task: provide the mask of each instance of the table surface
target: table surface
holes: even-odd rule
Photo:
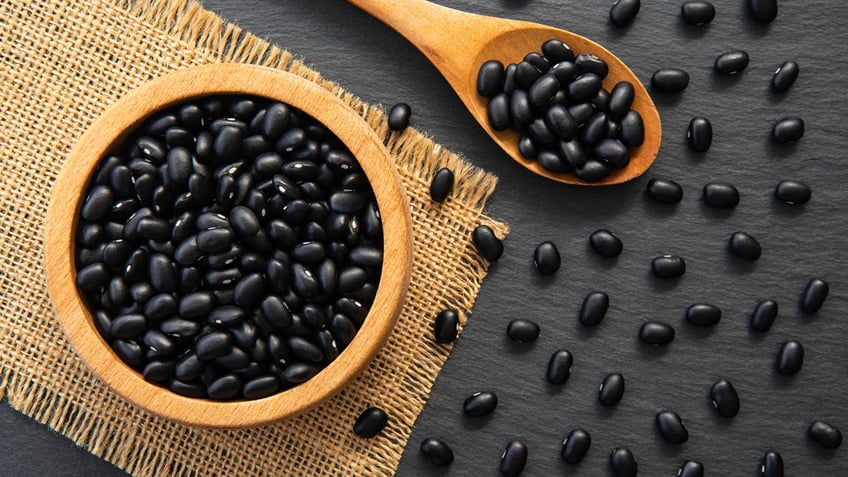
[[[496,475],[502,448],[514,437],[527,443],[530,455],[524,475],[611,475],[605,460],[611,447],[627,446],[635,453],[642,475],[674,475],[684,459],[702,460],[709,475],[757,475],[760,457],[769,449],[782,453],[788,475],[834,475],[848,467],[847,449],[827,451],[811,443],[804,433],[810,422],[820,418],[848,432],[848,347],[844,347],[848,306],[846,185],[848,181],[845,73],[848,69],[848,5],[836,0],[783,1],[777,21],[764,26],[751,19],[742,0],[716,0],[717,18],[705,27],[685,25],[680,16],[680,0],[649,0],[629,27],[616,28],[607,20],[611,1],[537,0],[441,0],[437,3],[475,12],[553,24],[596,40],[620,56],[646,85],[660,67],[680,67],[690,72],[691,86],[679,95],[654,94],[664,124],[663,145],[656,163],[645,176],[620,186],[601,188],[568,187],[530,174],[497,149],[424,57],[392,30],[341,0],[203,0],[204,6],[305,58],[313,67],[366,100],[388,106],[401,101],[412,105],[412,124],[473,163],[498,175],[501,181],[486,211],[512,226],[503,258],[490,269],[467,327],[444,368],[417,423],[399,467],[398,475]],[[2,404],[0,414],[0,475],[123,476],[120,471]],[[720,418],[709,403],[708,390],[717,379],[730,379],[740,394],[743,411],[733,420]],[[799,339],[807,350],[803,370],[794,377],[779,376],[772,367],[777,348],[787,339]],[[580,466],[567,466],[558,457],[562,438],[577,425],[590,432],[593,446]],[[670,409],[683,416],[691,438],[677,447],[663,442],[653,423],[656,411]],[[700,199],[702,185],[716,181],[731,182],[741,191],[741,203],[733,210],[709,208]],[[610,309],[600,327],[585,329],[576,320],[584,296],[595,289],[609,293]],[[810,277],[822,277],[831,284],[831,295],[818,315],[800,313],[797,299]],[[770,127],[779,117],[798,115],[806,121],[806,135],[797,144],[778,147],[769,141]],[[657,350],[640,344],[636,333],[644,320],[660,320],[674,325],[678,336],[671,345]],[[774,184],[784,179],[802,180],[813,188],[813,200],[805,206],[790,207],[773,199]],[[549,386],[543,377],[550,354],[564,347],[575,355],[573,375],[564,386]],[[534,247],[547,239],[556,243],[563,255],[563,266],[555,276],[541,277],[531,264]],[[651,177],[670,177],[684,186],[684,201],[675,205],[656,204],[644,195]],[[435,469],[418,452],[419,442],[433,435],[451,444],[457,458],[449,469]],[[725,245],[731,232],[751,232],[763,246],[763,257],[753,264],[730,256]],[[767,297],[778,301],[781,310],[773,329],[762,335],[748,331],[747,320],[756,302]],[[712,149],[699,155],[688,150],[685,137],[690,118],[710,117],[715,133]],[[723,309],[722,323],[711,329],[696,329],[682,320],[686,306],[698,302],[714,303]],[[462,400],[477,390],[496,391],[501,403],[492,415],[474,420],[461,414]],[[613,230],[624,242],[624,253],[617,259],[601,259],[588,246],[589,233],[602,228]],[[622,372],[627,389],[622,402],[613,408],[601,408],[596,399],[598,383],[610,372]],[[749,51],[751,66],[735,77],[716,77],[712,69],[715,56],[737,48]],[[651,257],[670,252],[686,258],[687,274],[667,282],[650,276]],[[530,318],[541,324],[542,336],[535,343],[519,345],[506,340],[505,327],[512,318]],[[772,72],[787,59],[799,62],[802,74],[790,91],[779,96],[768,91]]]

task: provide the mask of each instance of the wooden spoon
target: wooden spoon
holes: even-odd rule
[[[367,12],[393,28],[418,48],[441,72],[475,118],[496,143],[521,165],[539,175],[564,183],[586,185],[609,185],[625,182],[643,174],[656,158],[661,142],[661,127],[658,113],[649,95],[636,75],[619,59],[600,45],[584,37],[552,27],[521,21],[490,17],[458,11],[422,0],[347,0],[352,4]],[[631,107],[641,115],[645,126],[645,140],[642,145],[631,150],[631,163],[623,169],[616,170],[602,180],[590,183],[581,180],[571,174],[548,172],[537,161],[524,158],[517,148],[519,135],[515,130],[495,131],[489,125],[487,115],[487,99],[477,93],[477,76],[480,66],[488,60],[498,60],[505,64],[520,62],[527,53],[540,50],[543,43],[550,39],[560,39],[576,53],[591,53],[603,59],[609,67],[609,73],[604,82],[604,88],[609,90],[620,81],[629,81],[635,88],[635,99]]]

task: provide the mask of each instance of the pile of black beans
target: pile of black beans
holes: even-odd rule
[[[511,128],[520,133],[518,149],[525,158],[537,161],[546,170],[556,173],[571,173],[581,180],[589,182],[599,181],[615,170],[624,168],[629,164],[631,148],[640,146],[644,140],[644,125],[641,116],[631,107],[635,94],[634,85],[625,81],[619,82],[609,91],[603,88],[603,81],[609,73],[609,67],[602,59],[587,53],[576,54],[560,40],[552,39],[542,44],[541,51],[528,53],[521,62],[504,67],[499,61],[487,61],[479,68],[477,88],[480,95],[488,98],[487,113],[490,126],[497,131]]]
[[[76,281],[99,331],[120,358],[150,381],[182,395],[218,400],[259,399],[292,387],[311,378],[343,352],[360,328],[374,299],[382,268],[383,246],[381,218],[369,180],[352,154],[331,131],[304,113],[284,103],[258,97],[230,95],[202,97],[153,114],[110,151],[93,173],[80,208],[76,236]]]

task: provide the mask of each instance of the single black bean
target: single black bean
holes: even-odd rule
[[[528,99],[531,105],[537,108],[542,108],[549,103],[549,102],[560,88],[560,81],[553,73],[547,73],[538,78],[529,89],[528,94]]]
[[[617,404],[622,399],[625,389],[625,381],[623,375],[616,373],[612,373],[605,377],[599,389],[598,400],[604,406],[612,406]]]
[[[531,138],[533,138],[538,144],[553,145],[557,144],[560,138],[547,126],[544,117],[538,117],[527,126],[527,131]]]
[[[829,284],[825,281],[815,277],[808,282],[801,296],[801,310],[808,314],[813,314],[817,313],[824,303],[829,293],[830,289]]]
[[[701,462],[689,460],[682,464],[678,470],[677,477],[704,477],[704,466]]]
[[[509,96],[505,93],[497,94],[489,100],[487,107],[487,115],[489,123],[493,130],[498,131],[507,129],[512,123],[512,119],[510,113],[510,103]]]
[[[630,23],[634,19],[638,12],[641,4],[640,0],[616,0],[610,10],[610,19],[612,23],[619,27],[623,27]]]
[[[808,428],[807,434],[812,441],[827,449],[836,449],[841,446],[843,439],[841,431],[837,428],[823,421],[819,420],[812,422]]]
[[[434,338],[437,343],[449,343],[455,340],[458,332],[459,320],[458,314],[454,310],[447,309],[438,313],[434,321]]]
[[[149,262],[149,254],[145,248],[138,248],[131,253],[125,264],[123,277],[128,284],[133,284],[147,277],[147,269]]]
[[[330,209],[336,212],[346,214],[352,214],[361,210],[365,205],[365,198],[361,193],[352,191],[340,191],[330,195],[329,202]]]
[[[560,40],[552,39],[547,41],[542,45],[541,49],[544,56],[551,64],[554,64],[566,61],[571,61],[574,59],[574,55],[571,49]]]
[[[725,208],[732,208],[739,204],[740,196],[739,191],[733,185],[725,183],[708,183],[703,188],[703,199],[706,204],[714,207]]]
[[[104,228],[99,224],[88,224],[80,229],[76,240],[84,246],[90,247],[100,242],[104,235]]]
[[[596,182],[608,176],[612,169],[611,165],[604,161],[599,160],[592,158],[594,159],[587,159],[583,165],[577,168],[575,168],[574,173],[577,178],[586,182]]]
[[[199,337],[195,343],[195,349],[198,358],[202,360],[211,360],[224,355],[230,352],[231,348],[232,339],[231,335],[225,332],[218,331],[214,331]]]
[[[251,361],[251,356],[243,350],[237,347],[232,347],[229,352],[213,360],[214,364],[219,370],[228,371],[233,371],[242,369],[249,365]]]
[[[491,97],[502,92],[505,79],[505,70],[504,65],[500,62],[493,59],[482,64],[478,72],[477,83],[477,88],[479,95],[487,97]]]
[[[652,271],[654,275],[660,278],[676,278],[682,276],[686,271],[686,267],[685,260],[681,257],[673,255],[664,255],[653,258],[652,262]]]
[[[766,452],[761,460],[760,475],[763,477],[784,477],[784,463],[782,457],[778,452],[769,451]]]
[[[210,383],[207,389],[207,393],[211,399],[223,400],[230,399],[238,395],[242,387],[242,380],[233,374],[227,374],[219,377]]]
[[[200,325],[196,322],[177,317],[173,317],[165,320],[160,323],[159,328],[164,334],[180,339],[184,339],[196,335],[200,329]]]
[[[495,235],[493,230],[488,225],[478,225],[472,233],[472,241],[479,254],[485,259],[490,262],[496,262],[502,256],[504,249],[502,241]]]
[[[137,367],[144,365],[144,354],[140,345],[134,341],[118,339],[112,341],[111,346],[120,359],[130,366]]]
[[[202,374],[205,367],[205,363],[199,359],[195,353],[190,352],[178,359],[175,369],[175,375],[178,379],[186,382],[195,380]]]
[[[506,447],[501,457],[500,466],[500,473],[509,477],[516,477],[522,473],[526,464],[528,454],[528,450],[525,444],[518,440],[512,440]]]
[[[203,291],[188,294],[182,297],[179,302],[179,314],[185,318],[198,318],[209,314],[213,309],[215,305],[215,300],[213,294],[207,291]]]
[[[571,369],[573,365],[573,355],[567,350],[559,350],[554,352],[551,356],[547,366],[546,377],[549,383],[554,384],[564,384],[569,378],[571,374]]]
[[[793,61],[787,61],[782,64],[775,72],[772,78],[771,84],[773,91],[780,93],[787,91],[795,82],[800,72],[799,65]]]
[[[676,182],[670,179],[652,178],[647,185],[647,192],[649,196],[657,202],[668,203],[677,203],[682,200],[683,190],[681,186]]]
[[[629,150],[626,145],[617,139],[606,138],[602,140],[595,146],[593,151],[594,157],[603,161],[617,169],[621,169],[625,167],[629,164],[630,160]]]
[[[299,384],[306,381],[311,378],[320,371],[320,367],[316,365],[304,363],[293,363],[284,370],[283,376],[287,382],[294,384]]]
[[[539,325],[532,321],[527,319],[518,318],[510,321],[507,327],[507,335],[509,339],[520,343],[536,341],[540,334],[540,329]]]
[[[726,418],[732,418],[736,416],[740,409],[740,400],[736,390],[730,382],[726,380],[719,380],[713,384],[710,390],[710,398],[713,405],[719,414]]]
[[[638,473],[638,464],[632,452],[627,447],[616,447],[611,450],[609,457],[609,463],[615,477],[635,477]]]
[[[738,50],[724,53],[717,57],[714,64],[714,68],[718,73],[726,75],[733,75],[741,72],[749,65],[749,57],[746,51]]]
[[[595,55],[587,53],[581,53],[576,56],[574,60],[575,65],[576,65],[581,73],[592,73],[598,76],[602,80],[608,75],[608,66],[604,60]]]
[[[261,274],[254,273],[243,277],[239,280],[234,289],[234,297],[236,304],[246,307],[253,307],[257,306],[264,295],[266,288],[266,284]]]
[[[505,74],[503,86],[503,91],[508,94],[511,94],[518,86],[516,75],[517,69],[517,64],[512,63],[508,65],[505,70]]]
[[[749,5],[751,13],[756,20],[762,23],[770,23],[775,19],[778,13],[778,0],[749,0]]]
[[[806,203],[811,199],[812,191],[810,187],[803,183],[797,181],[785,180],[777,184],[775,188],[775,197],[784,202],[791,205],[801,205]]]
[[[624,115],[619,124],[620,141],[628,146],[635,147],[643,144],[645,135],[644,124],[641,116],[636,110],[629,110]]]
[[[142,374],[145,380],[158,383],[166,383],[173,377],[174,371],[174,361],[149,361],[144,367]]]
[[[655,420],[658,430],[665,441],[672,444],[680,444],[685,443],[688,439],[688,432],[685,427],[682,420],[678,414],[671,411],[661,411],[656,414]]]
[[[538,245],[535,250],[533,260],[535,266],[540,273],[544,275],[549,275],[554,273],[560,268],[561,262],[561,256],[556,246],[553,242],[547,241]]]
[[[454,182],[454,174],[452,170],[448,168],[441,168],[435,174],[431,182],[429,191],[431,199],[435,202],[443,202],[450,194],[453,188]]]
[[[279,381],[273,376],[261,376],[250,380],[245,383],[242,392],[244,398],[249,400],[258,399],[269,396],[275,393],[279,390]]]
[[[568,84],[567,88],[568,94],[572,101],[577,103],[589,100],[595,96],[602,87],[602,81],[600,76],[592,72],[588,72],[581,75]]]
[[[586,154],[579,140],[577,138],[567,141],[560,141],[558,145],[559,157],[566,162],[570,168],[575,169],[582,167],[586,162]]]
[[[775,362],[775,367],[778,373],[782,375],[793,375],[798,373],[801,369],[803,365],[804,355],[804,349],[801,343],[795,340],[791,340],[783,343],[777,355]]]
[[[115,276],[110,281],[107,288],[109,298],[113,304],[120,305],[125,303],[130,298],[129,293],[129,288],[121,276]]]
[[[211,254],[215,254],[224,252],[230,249],[234,242],[235,238],[232,228],[214,228],[206,230],[201,230],[197,235],[197,247],[203,252]]]
[[[681,7],[682,18],[688,23],[694,25],[701,25],[709,23],[714,19],[716,12],[715,7],[708,1],[685,1]]]
[[[77,273],[76,283],[79,288],[85,291],[94,291],[105,285],[109,282],[111,276],[109,271],[105,264],[100,262],[97,262],[80,269]]]
[[[287,345],[293,356],[300,361],[311,363],[320,363],[323,359],[323,354],[321,350],[317,345],[306,339],[297,336],[293,336],[287,339]]]
[[[675,330],[670,324],[654,321],[646,321],[641,326],[639,332],[639,336],[642,341],[647,344],[656,346],[669,344],[675,338]]]
[[[543,119],[549,130],[556,134],[560,138],[567,141],[571,139],[578,131],[578,125],[565,106],[559,104],[555,104],[548,108]]]
[[[142,137],[136,141],[136,146],[138,150],[145,158],[149,159],[155,163],[160,163],[165,159],[166,150],[161,142],[151,137]]]
[[[451,464],[454,460],[454,453],[447,443],[439,439],[430,437],[423,440],[420,446],[420,449],[425,458],[434,465],[440,467],[445,467]]]
[[[762,252],[762,248],[759,242],[751,235],[744,232],[736,232],[731,235],[729,242],[729,248],[737,256],[747,260],[754,261],[760,258]]]
[[[82,218],[90,222],[96,222],[104,218],[108,214],[112,207],[112,203],[114,199],[114,195],[112,191],[108,186],[103,185],[99,185],[92,188],[82,205],[81,214]]]
[[[663,68],[654,72],[651,79],[651,84],[653,88],[659,91],[669,93],[674,93],[683,91],[688,87],[690,78],[688,73],[684,70],[677,68]]]
[[[465,415],[472,417],[479,417],[487,415],[494,411],[498,404],[498,399],[495,393],[487,391],[481,391],[473,394],[466,398],[463,404],[463,411]]]
[[[510,94],[509,101],[509,113],[512,119],[512,124],[513,129],[520,130],[526,129],[528,125],[532,123],[535,118],[535,113],[531,105],[527,91],[520,89],[516,89]]]
[[[616,235],[608,230],[601,229],[592,233],[589,238],[590,245],[596,252],[605,257],[612,258],[619,256],[623,250],[623,243]]]
[[[605,316],[609,306],[609,297],[605,292],[593,291],[586,295],[582,304],[579,317],[580,323],[585,326],[598,326]]]
[[[168,388],[175,393],[188,397],[197,398],[206,398],[207,396],[204,388],[202,384],[185,382],[175,378],[168,383]]]
[[[773,141],[779,144],[784,144],[797,141],[802,138],[805,128],[804,121],[799,117],[788,117],[780,120],[773,125],[772,132],[772,137]]]
[[[161,293],[170,293],[176,291],[176,277],[173,265],[167,256],[160,253],[158,253],[150,256],[148,263],[148,276],[150,284]]]
[[[701,327],[708,327],[715,326],[721,320],[722,314],[721,309],[715,305],[707,304],[693,304],[688,307],[685,314],[685,318],[690,324]]]
[[[543,150],[538,153],[537,158],[536,158],[540,166],[542,166],[545,170],[556,173],[564,173],[572,170],[571,166],[558,154],[555,151]]]
[[[241,128],[233,126],[223,126],[214,139],[213,148],[215,156],[220,160],[232,160],[236,158],[240,151],[243,133]]]
[[[383,410],[376,407],[369,407],[361,413],[354,423],[353,429],[354,433],[363,438],[373,438],[383,430],[388,423],[388,414]]]
[[[550,69],[551,65],[547,59],[537,52],[529,52],[525,56],[522,60],[531,64],[538,70],[543,73],[545,73]]]
[[[161,242],[167,241],[171,236],[171,227],[167,220],[150,216],[140,218],[137,227],[137,233],[140,237]]]
[[[115,317],[112,321],[110,329],[110,333],[114,338],[121,339],[130,339],[139,337],[147,331],[147,323],[143,314],[126,314]]]
[[[773,300],[763,300],[757,304],[752,313],[750,321],[750,328],[755,331],[760,332],[766,332],[771,328],[778,314],[778,304]]]
[[[581,428],[574,428],[567,436],[562,443],[560,455],[565,462],[571,464],[577,464],[582,461],[585,456],[588,452],[591,446],[591,437],[588,432]]]
[[[708,150],[712,144],[713,132],[711,123],[707,118],[699,117],[695,117],[690,121],[687,132],[687,139],[691,149],[698,152],[704,152]]]
[[[168,150],[167,157],[167,178],[174,187],[180,187],[186,183],[192,172],[192,160],[191,153],[185,148],[179,147]]]
[[[401,102],[392,106],[389,111],[387,120],[389,128],[394,131],[401,131],[405,129],[409,126],[410,117],[412,112],[409,105]]]
[[[606,106],[608,111],[613,117],[618,118],[622,117],[629,111],[635,96],[635,90],[632,84],[626,81],[621,81],[615,85],[609,95]]]
[[[582,102],[580,103],[574,104],[567,106],[569,112],[578,124],[582,126],[595,112],[596,108],[591,102]]]
[[[177,313],[178,305],[174,297],[169,293],[162,293],[151,297],[145,304],[144,309],[144,314],[149,320],[157,322],[173,317]]]
[[[522,61],[517,64],[515,72],[515,79],[517,83],[522,89],[529,90],[538,78],[542,76],[542,72],[532,63],[528,61]]]

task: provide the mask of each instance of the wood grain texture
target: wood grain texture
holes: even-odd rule
[[[411,228],[407,199],[387,151],[374,132],[355,111],[320,86],[291,74],[254,66],[226,64],[190,68],[162,77],[134,91],[106,110],[80,139],[63,168],[53,190],[45,225],[45,266],[51,299],[66,335],[77,353],[103,381],[128,400],[158,415],[191,425],[219,428],[249,427],[274,422],[306,411],[336,393],[365,367],[387,339],[401,309],[408,284],[412,259]],[[352,342],[338,358],[309,381],[285,391],[260,400],[223,402],[184,397],[148,382],[118,358],[98,332],[75,284],[74,237],[78,214],[88,180],[98,163],[116,142],[123,140],[135,126],[155,112],[188,99],[214,94],[244,94],[261,96],[285,102],[305,112],[329,128],[349,149],[358,160],[371,183],[381,212],[384,234],[384,260],[378,292],[369,314]]]
[[[366,11],[396,30],[418,48],[442,74],[486,133],[513,159],[527,169],[541,176],[563,183],[592,186],[612,185],[629,181],[643,174],[655,160],[660,147],[662,132],[659,114],[650,96],[638,78],[628,66],[604,47],[587,38],[564,30],[530,22],[500,18],[468,13],[420,0],[407,0],[401,9],[393,0],[348,0],[353,4]],[[511,128],[499,132],[490,127],[487,115],[487,99],[477,93],[477,75],[481,65],[490,60],[497,60],[505,65],[520,62],[527,53],[540,50],[542,44],[551,39],[559,39],[579,53],[591,53],[605,60],[609,67],[609,73],[602,84],[608,92],[619,82],[626,81],[634,86],[635,96],[632,106],[642,117],[645,129],[645,142],[640,146],[632,149],[630,163],[626,168],[615,170],[605,178],[596,182],[586,182],[569,173],[554,173],[543,168],[538,161],[525,158],[518,149],[519,133]]]

